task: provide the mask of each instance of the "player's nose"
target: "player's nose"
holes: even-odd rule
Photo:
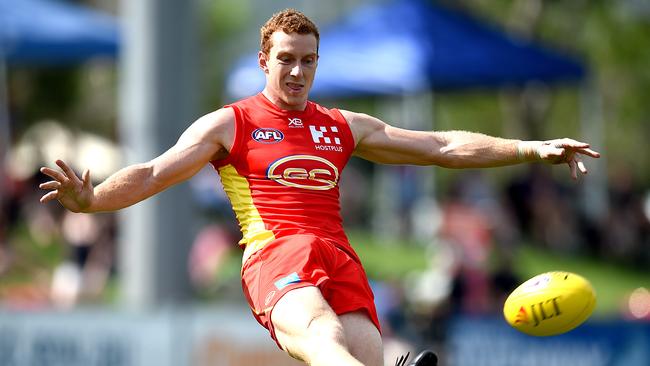
[[[298,62],[291,70],[290,75],[294,77],[298,77],[302,75],[302,68]]]

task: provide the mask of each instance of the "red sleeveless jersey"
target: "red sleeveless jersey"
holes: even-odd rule
[[[304,111],[289,111],[280,109],[261,94],[227,105],[235,111],[235,138],[229,157],[211,162],[218,171],[239,223],[243,237],[239,243],[245,248],[244,261],[253,253],[279,237],[298,234],[309,234],[330,240],[344,249],[349,249],[349,243],[343,229],[339,200],[339,178],[354,149],[353,137],[347,121],[337,109],[328,109],[309,101]]]

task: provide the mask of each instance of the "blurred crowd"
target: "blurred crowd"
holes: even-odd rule
[[[432,339],[443,338],[445,318],[454,311],[472,314],[496,313],[505,297],[522,279],[517,277],[512,266],[517,247],[524,241],[563,255],[581,255],[601,258],[642,269],[650,265],[650,223],[647,210],[647,192],[636,183],[631,172],[619,171],[609,179],[609,214],[596,220],[582,211],[578,198],[580,185],[568,180],[557,180],[552,174],[553,168],[538,164],[529,166],[505,185],[496,187],[488,180],[486,172],[473,170],[458,173],[438,199],[431,201],[435,229],[426,248],[430,254],[428,269],[403,281],[395,278],[394,283],[375,283],[379,306],[391,328],[403,330],[406,324],[430,324],[422,329],[405,331]],[[17,307],[52,306],[68,308],[82,302],[105,302],[116,267],[116,216],[110,213],[89,215],[67,212],[55,203],[42,205],[38,202],[42,192],[37,186],[48,178],[39,173],[20,178],[3,171],[0,222],[0,299],[4,306]],[[238,235],[226,198],[216,184],[216,176],[208,167],[190,182],[200,212],[208,216],[205,227],[197,234],[188,260],[191,278],[198,290],[211,288],[220,266],[235,245]],[[358,220],[367,210],[358,206],[371,200],[353,188],[368,174],[353,168],[346,172],[348,178],[342,189],[344,220],[348,226],[367,226],[369,220]],[[405,322],[404,308],[412,309],[412,316],[425,317],[427,321]],[[410,218],[404,224],[416,222]],[[409,200],[413,205],[418,198]]]

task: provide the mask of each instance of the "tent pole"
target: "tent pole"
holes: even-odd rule
[[[605,146],[604,136],[605,130],[605,122],[603,116],[602,97],[596,86],[596,81],[592,78],[588,78],[580,84],[580,131],[583,141],[588,141],[595,150],[602,150]],[[589,163],[589,184],[582,184],[582,205],[585,213],[592,222],[598,222],[606,217],[609,209],[608,204],[607,182],[606,169],[606,157],[602,156],[598,159],[592,159]]]
[[[393,240],[399,237],[400,227],[400,217],[397,213],[398,207],[398,190],[400,189],[397,175],[398,167],[387,165],[379,164],[375,166],[372,185],[373,188],[371,201],[373,206],[372,208],[371,229],[374,236]],[[393,100],[380,99],[375,99],[377,115],[383,120],[390,124],[395,125],[402,126],[401,115],[396,111],[397,109]]]
[[[7,81],[8,83],[7,72],[7,68],[5,59],[2,55],[2,51],[0,48],[0,183],[2,183],[3,177],[6,172],[5,171],[7,157],[10,149],[11,139],[11,129],[9,123],[9,115],[8,94]],[[4,193],[5,189],[4,184],[0,184],[0,204],[4,199]]]
[[[149,0],[137,1],[121,0],[124,24],[125,46],[120,58],[120,139],[125,149],[127,164],[140,163],[153,158],[169,148],[196,117],[195,103],[197,99],[196,57],[196,16],[194,2],[181,2],[174,0]],[[191,299],[191,287],[187,265],[187,259],[192,241],[193,220],[189,184],[180,184],[119,213],[119,267],[123,305],[129,309],[145,311],[161,306],[185,303]]]
[[[435,173],[437,168],[432,166],[414,167],[409,167],[415,170],[416,183],[418,197],[413,203],[409,213],[411,225],[410,231],[415,239],[422,243],[428,243],[432,242],[435,236],[437,228],[437,217],[438,207],[435,195],[436,188],[435,181]],[[404,119],[408,121],[408,128],[425,131],[429,131],[433,130],[435,126],[434,115],[434,107],[435,95],[433,90],[426,89],[421,92],[414,94],[404,94],[402,101],[402,112]]]

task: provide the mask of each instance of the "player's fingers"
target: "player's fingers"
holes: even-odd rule
[[[555,140],[554,146],[560,148],[566,148],[577,151],[585,155],[597,158],[600,157],[600,153],[590,148],[590,144],[582,142],[567,138],[563,138],[565,139]]]
[[[68,179],[64,174],[59,171],[52,169],[48,167],[42,167],[40,170],[42,173],[60,182],[64,182],[68,180]]]
[[[591,157],[598,158],[600,157],[600,153],[598,153],[598,152],[588,148],[579,148],[581,149],[576,149],[576,151],[584,155],[590,156]]]
[[[575,161],[572,159],[567,162],[569,166],[572,179],[576,180],[577,178],[577,167]]]
[[[49,190],[56,190],[60,188],[61,188],[61,183],[57,181],[49,181],[39,185],[39,188]]]
[[[563,139],[559,140],[559,142],[555,144],[557,147],[574,148],[589,148],[590,144],[582,142],[567,138]]]
[[[66,163],[59,159],[60,160],[56,160],[56,164],[62,169],[69,179],[73,180],[76,182],[80,182],[80,181],[76,174]]]
[[[587,174],[588,172],[584,163],[580,159],[576,159],[577,166],[581,173],[583,174]]]
[[[40,200],[41,203],[45,203],[53,200],[57,198],[58,198],[58,190],[54,190],[56,191],[52,191],[42,196]]]
[[[89,169],[86,169],[83,173],[82,177],[83,185],[85,189],[92,189],[92,185],[90,176],[90,172]]]

